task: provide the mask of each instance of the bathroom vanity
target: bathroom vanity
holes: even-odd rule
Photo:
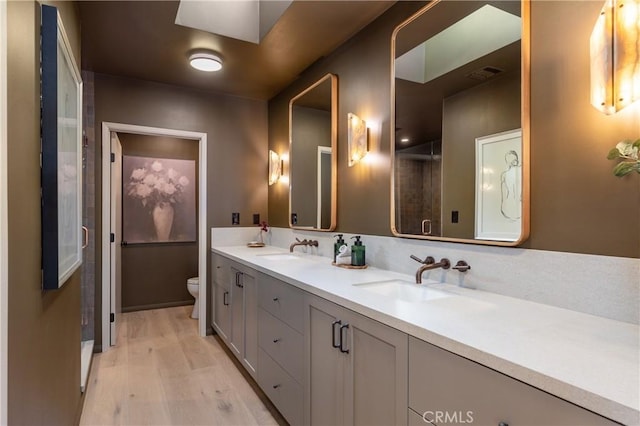
[[[382,424],[386,425],[463,424],[538,424],[571,425],[636,424],[638,420],[638,326],[486,292],[426,281],[420,288],[413,284],[414,277],[381,269],[347,270],[330,266],[330,259],[319,256],[289,253],[274,247],[255,249],[235,246],[212,248],[213,287],[213,327],[290,424]]]

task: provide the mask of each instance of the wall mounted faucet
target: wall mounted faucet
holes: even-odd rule
[[[290,245],[290,252],[293,252],[293,249],[297,246],[311,246],[318,247],[320,243],[316,240],[309,240],[305,239],[301,241],[297,237],[295,242]]]
[[[441,268],[446,270],[452,266],[448,258],[442,258],[439,262],[435,262],[435,259],[431,256],[427,256],[424,261],[418,258],[417,256],[411,255],[410,257],[414,260],[422,264],[416,273],[416,283],[421,285],[422,281],[422,275],[425,271],[430,270]]]

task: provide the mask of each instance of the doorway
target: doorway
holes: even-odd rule
[[[203,133],[116,123],[102,122],[102,232],[102,332],[102,345],[103,351],[116,344],[117,304],[116,274],[115,270],[117,255],[116,250],[118,246],[112,236],[112,217],[115,213],[112,198],[112,192],[113,188],[111,168],[111,133],[125,133],[139,135],[167,137],[196,140],[198,144],[198,170],[197,174],[198,188],[198,211],[197,218],[199,297],[199,309],[201,313],[198,322],[198,331],[201,336],[206,336],[206,282],[206,244],[207,240],[206,217],[206,180],[207,172],[206,167],[207,135]]]

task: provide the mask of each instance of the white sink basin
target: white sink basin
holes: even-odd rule
[[[415,284],[406,280],[392,280],[369,283],[355,284],[353,285],[368,291],[390,298],[397,299],[409,302],[416,302],[427,301],[455,296],[454,294],[431,288],[425,284]]]
[[[267,260],[279,261],[282,260],[296,260],[301,258],[292,254],[284,253],[276,253],[274,254],[267,254],[257,255],[260,257]]]

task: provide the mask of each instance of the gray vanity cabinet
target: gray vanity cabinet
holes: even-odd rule
[[[471,424],[494,425],[583,425],[611,425],[618,424],[524,383],[416,338],[409,337],[409,424],[427,424],[426,419],[437,425],[466,425]]]
[[[293,286],[265,274],[258,273],[258,306],[259,362],[258,383],[288,422],[293,425],[303,424],[304,402],[304,324],[303,315],[305,292]]]
[[[258,322],[257,285],[254,270],[217,254],[212,254],[212,265],[214,281],[213,302],[214,309],[213,318],[213,327],[232,352],[245,367],[251,376],[256,377],[258,358]]]
[[[212,254],[213,286],[213,297],[212,306],[214,307],[213,318],[213,327],[216,332],[225,342],[229,341],[231,322],[231,310],[230,271],[230,265],[228,259],[216,254]]]
[[[232,263],[231,270],[231,328],[229,341],[231,350],[247,369],[251,376],[256,377],[257,366],[258,362],[258,350],[257,287],[255,272],[251,269],[238,264]]]
[[[313,425],[398,425],[407,424],[407,408],[408,338],[406,334],[316,296],[308,295],[305,306],[308,326],[306,353],[308,365],[308,390],[306,394],[308,406],[306,423]]]

